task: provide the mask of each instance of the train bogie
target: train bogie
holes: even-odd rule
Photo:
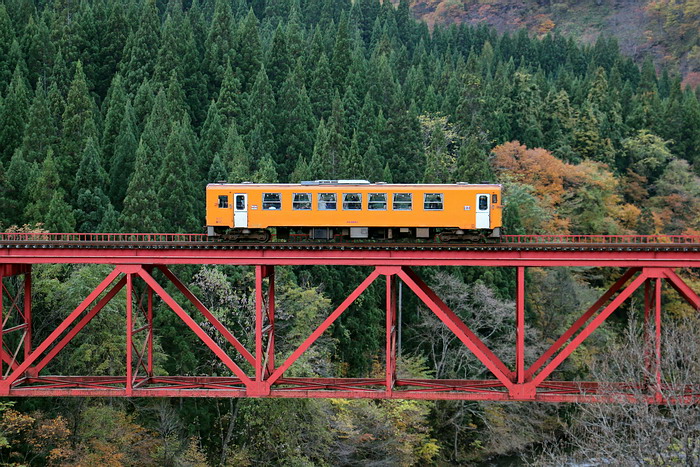
[[[354,180],[350,181],[317,181],[298,184],[238,184],[216,183],[207,185],[206,203],[208,232],[210,236],[222,236],[234,240],[253,240],[266,241],[273,230],[279,240],[295,234],[303,234],[313,240],[330,240],[338,237],[361,240],[381,239],[388,240],[407,238],[429,239],[438,235],[443,241],[480,239],[500,237],[502,217],[501,185],[491,184],[455,184],[445,185],[372,183]]]

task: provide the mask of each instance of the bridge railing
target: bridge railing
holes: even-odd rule
[[[509,243],[526,244],[564,244],[568,243],[585,244],[696,244],[700,243],[700,236],[686,235],[503,235],[501,238],[503,242]]]
[[[81,242],[92,243],[182,243],[205,242],[209,239],[206,234],[172,233],[55,233],[33,232],[15,232],[13,233],[0,233],[0,241],[17,242],[73,242],[77,243]]]

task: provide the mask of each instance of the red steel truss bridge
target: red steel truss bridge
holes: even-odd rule
[[[590,402],[622,397],[631,400],[641,387],[632,382],[559,381],[555,378],[560,365],[609,317],[639,289],[644,297],[644,322],[657,338],[649,340],[648,369],[657,377],[642,388],[650,401],[663,402],[665,381],[660,370],[661,355],[662,293],[677,293],[694,308],[700,311],[700,297],[677,273],[678,268],[700,268],[700,237],[684,236],[506,236],[498,244],[374,243],[315,243],[311,242],[221,243],[195,234],[38,234],[16,233],[0,235],[0,395],[15,397],[44,396],[364,398],[393,399],[445,399],[505,401]],[[419,266],[475,266],[516,268],[514,361],[503,361],[463,322],[419,276]],[[352,313],[351,304],[373,283],[379,281],[385,285],[385,369],[383,378],[296,378],[286,376],[287,371],[343,313]],[[615,268],[621,275],[561,336],[556,336],[548,349],[533,362],[525,362],[525,269],[529,267],[584,267]],[[275,353],[275,267],[291,265],[370,266],[371,272],[337,308],[289,356]],[[402,281],[491,373],[489,380],[404,379],[397,377],[397,281]],[[170,269],[174,265],[206,265],[247,265],[255,270],[255,281],[254,348],[246,348]],[[60,375],[51,372],[52,361],[80,333],[90,333],[90,323],[110,301],[122,301],[126,340],[126,374],[119,376]],[[44,322],[32,310],[32,265],[42,264],[110,264],[111,271],[56,328],[33,335],[33,322]],[[176,313],[186,331],[194,333],[229,372],[226,376],[155,375],[153,363],[153,340],[159,329],[154,324],[154,304],[158,300],[167,306],[156,311]],[[684,387],[680,397],[687,403],[700,402],[700,387]]]

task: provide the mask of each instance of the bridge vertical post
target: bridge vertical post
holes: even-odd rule
[[[662,277],[657,277],[655,280],[655,295],[654,299],[655,311],[655,359],[654,363],[655,381],[656,387],[655,396],[658,401],[661,397],[661,316],[661,303],[662,281]]]
[[[132,349],[133,327],[133,273],[127,273],[126,276],[127,283],[126,300],[126,378],[125,387],[127,396],[131,396],[133,391],[132,376]]]
[[[274,372],[275,366],[275,275],[274,266],[267,266],[268,286],[267,316],[269,329],[268,330],[268,343],[266,351],[266,357],[267,361],[266,368],[266,376],[270,375]]]
[[[5,319],[4,300],[4,276],[2,272],[0,272],[0,355],[0,378],[4,378],[3,360],[2,355],[4,355],[4,331],[5,333],[4,324]]]
[[[386,371],[385,380],[387,396],[393,394],[393,389],[396,378],[396,349],[397,327],[396,284],[396,274],[386,274],[386,351]]]
[[[32,279],[31,266],[28,266],[28,270],[24,273],[24,323],[26,327],[25,329],[24,346],[24,359],[27,359],[31,353],[32,349],[32,303],[31,299]]]
[[[255,337],[255,377],[252,383],[253,387],[249,389],[249,394],[257,396],[265,396],[270,394],[270,384],[265,380],[266,374],[266,370],[270,368],[265,364],[266,354],[263,348],[263,335],[265,332],[264,326],[265,308],[263,288],[263,279],[270,276],[270,281],[273,281],[271,267],[263,265],[256,265],[255,268]]]
[[[651,344],[650,319],[651,305],[653,296],[651,286],[651,280],[645,281],[644,296],[644,311],[643,334],[643,354],[645,369],[646,372],[651,372],[650,348]]]
[[[147,315],[148,335],[147,337],[148,341],[147,345],[148,349],[147,364],[147,376],[152,378],[153,374],[153,289],[146,283],[147,291],[146,289],[147,297]]]
[[[515,354],[516,384],[523,384],[525,380],[524,344],[525,332],[524,321],[525,323],[524,310],[525,288],[525,283],[524,279],[525,271],[525,267],[516,267],[516,274],[516,345]]]
[[[256,297],[255,338],[255,383],[262,383],[263,373],[262,333],[263,321],[263,275],[262,266],[258,265],[255,268],[255,289]]]

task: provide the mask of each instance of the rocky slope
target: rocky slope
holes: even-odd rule
[[[526,28],[532,35],[541,36],[551,32],[572,35],[582,42],[592,44],[602,35],[615,37],[624,53],[642,61],[645,56],[651,56],[657,64],[665,64],[682,74],[685,84],[694,86],[700,83],[700,40],[697,35],[700,22],[700,0],[689,0],[679,3],[667,0],[572,0],[561,2],[545,0],[493,0],[479,1],[457,0],[409,0],[413,14],[432,25],[458,23],[487,24],[502,32]]]

